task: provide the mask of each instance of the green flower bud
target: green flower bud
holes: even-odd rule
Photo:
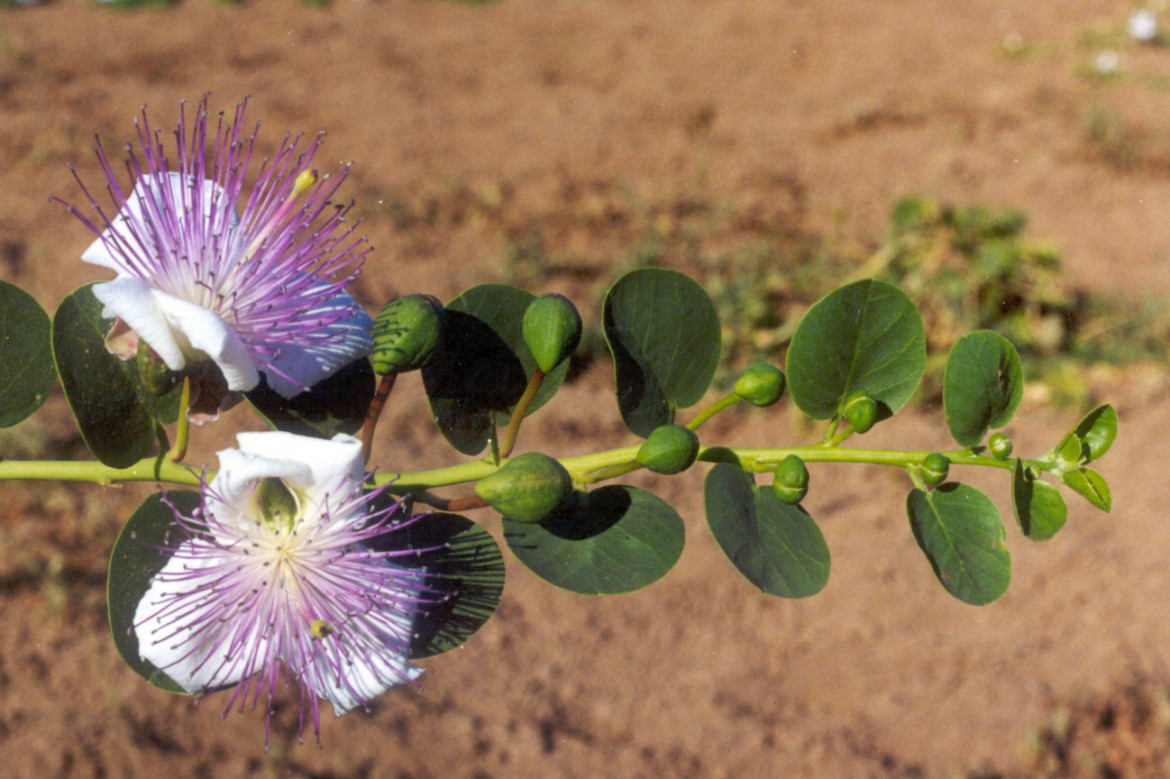
[[[663,425],[654,430],[638,450],[635,460],[638,464],[656,473],[665,474],[676,474],[690,467],[695,460],[699,449],[699,439],[693,431],[685,427],[674,425]]]
[[[551,293],[535,298],[527,307],[522,322],[522,334],[541,371],[549,373],[572,354],[579,344],[582,333],[582,321],[573,303],[562,295]]]
[[[141,380],[146,389],[156,396],[163,396],[176,385],[182,376],[180,372],[171,371],[162,359],[143,339],[139,339],[135,359],[136,366]]]
[[[1010,439],[1005,435],[1001,433],[995,433],[990,437],[988,446],[991,453],[997,460],[1006,460],[1010,457],[1013,450],[1013,445]]]
[[[375,372],[380,375],[409,372],[420,368],[429,360],[440,340],[446,310],[434,296],[422,294],[412,294],[392,301],[384,306],[376,318],[373,328],[373,347],[371,358]]]
[[[931,486],[935,486],[946,480],[949,472],[949,460],[943,455],[936,452],[928,455],[924,458],[919,470],[924,482]]]
[[[843,412],[844,416],[856,433],[863,434],[869,431],[877,421],[878,410],[877,403],[863,392],[858,391],[851,394],[846,401]]]
[[[798,456],[793,453],[778,463],[774,470],[773,490],[781,500],[790,505],[798,504],[807,495],[809,480],[809,474],[804,461]]]
[[[505,463],[499,470],[477,482],[474,489],[476,494],[508,519],[532,523],[538,522],[550,513],[572,489],[571,479],[567,471],[557,460],[542,454],[533,452],[520,455]]]
[[[764,407],[774,404],[782,395],[786,386],[786,378],[784,373],[779,369],[767,363],[760,362],[752,365],[745,369],[735,383],[734,391],[737,395],[755,406]]]

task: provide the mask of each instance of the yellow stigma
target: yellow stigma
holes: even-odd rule
[[[307,169],[298,174],[294,182],[294,186],[290,195],[290,200],[298,197],[308,188],[317,182],[318,178],[318,174],[316,170]]]
[[[275,228],[287,217],[294,207],[299,196],[318,181],[318,174],[316,170],[307,169],[299,173],[294,181],[294,185],[286,200],[278,206],[275,212],[258,232],[241,257],[239,264],[244,265],[252,259]]]
[[[310,631],[314,639],[319,639],[327,637],[333,634],[335,630],[330,624],[323,620],[313,620],[310,624]]]

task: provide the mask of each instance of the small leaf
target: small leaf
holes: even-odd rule
[[[185,690],[154,665],[140,656],[137,636],[133,628],[135,611],[149,588],[154,575],[164,567],[169,557],[161,550],[174,545],[183,532],[173,518],[175,508],[188,517],[200,504],[199,494],[192,491],[168,491],[165,498],[173,503],[174,509],[165,502],[161,492],[147,497],[122,528],[111,553],[107,585],[107,600],[109,623],[116,648],[128,666],[153,685],[171,693],[187,694]]]
[[[815,419],[827,419],[838,413],[843,399],[857,391],[879,402],[879,420],[887,418],[901,408],[913,393],[925,369],[925,336],[921,318],[912,302],[897,288],[880,281],[863,280],[840,288],[828,294],[810,309],[794,333],[787,357],[788,384],[794,401],[801,410]]]
[[[628,272],[609,289],[604,304],[604,330],[615,364],[615,378],[619,409],[626,426],[639,436],[646,437],[656,428],[673,422],[675,409],[689,407],[700,400],[711,383],[720,353],[720,325],[713,303],[700,285],[681,272],[657,268],[644,268]]]
[[[967,485],[949,481],[928,493],[915,488],[908,496],[907,507],[913,533],[943,587],[961,601],[974,605],[985,605],[995,600],[1005,592],[1010,582],[1010,555],[1004,544],[1005,532],[1003,522],[995,505],[986,495]]]
[[[1085,462],[1091,462],[1103,456],[1110,448],[1116,438],[1118,425],[1117,413],[1111,405],[1106,404],[1097,407],[1084,416],[1075,428],[1075,432],[1085,446]]]
[[[1067,466],[1075,467],[1084,462],[1086,449],[1084,443],[1080,438],[1078,434],[1074,431],[1067,434],[1058,446],[1056,452],[1059,459]]]
[[[505,577],[504,562],[498,546],[491,534],[475,523],[459,515],[435,512],[419,517],[406,526],[392,530],[367,542],[371,548],[383,550],[410,548],[418,550],[415,555],[391,557],[391,563],[426,571],[424,613],[416,619],[410,654],[412,659],[424,658],[452,650],[464,644],[495,612],[503,592]]]
[[[311,437],[330,438],[339,433],[353,433],[362,427],[376,388],[375,376],[369,360],[363,357],[342,368],[305,391],[288,400],[269,388],[266,377],[261,373],[261,384],[244,394],[249,403],[277,430]]]
[[[107,351],[104,341],[111,322],[100,317],[101,305],[93,295],[89,285],[85,285],[66,297],[58,308],[52,323],[53,355],[65,394],[87,446],[97,459],[106,465],[118,468],[128,467],[148,454],[155,440],[155,417],[165,424],[177,418],[180,389],[176,388],[159,399],[141,383],[135,361],[124,362]]]
[[[1006,338],[994,332],[984,330],[970,333],[957,340],[948,357],[944,378],[944,404],[948,428],[956,441],[967,448],[977,446],[989,429],[1003,427],[1011,418],[1021,401],[1023,389],[1023,375],[1016,349]]]
[[[737,466],[721,463],[714,466],[706,478],[704,490],[707,521],[714,538],[737,569],[753,584],[766,594],[790,598],[808,597],[820,591],[828,581],[830,569],[830,552],[816,523],[800,506],[787,504],[769,487],[756,487],[752,476]]]
[[[482,451],[497,426],[506,425],[512,410],[522,395],[536,368],[536,362],[523,338],[522,323],[524,314],[534,295],[518,288],[499,284],[483,284],[465,291],[446,306],[446,318],[439,346],[422,370],[424,384],[436,423],[450,444],[463,454],[474,455]],[[559,387],[569,367],[568,361],[564,361],[546,376],[529,410],[530,414],[550,399]]]
[[[1111,511],[1111,494],[1105,479],[1096,471],[1085,466],[1077,470],[1065,472],[1060,477],[1062,482],[1071,489],[1078,493],[1096,507],[1106,512]]]
[[[537,525],[504,520],[504,539],[518,559],[538,576],[559,587],[582,594],[615,594],[637,590],[658,580],[677,562],[684,544],[685,529],[682,520],[670,506],[652,493],[625,485],[611,485],[585,493],[578,493]]]
[[[1058,490],[1046,482],[1030,477],[1021,460],[1017,459],[1013,474],[1013,489],[1012,496],[1015,515],[1024,535],[1032,540],[1047,540],[1054,536],[1065,524],[1067,519],[1067,507]]]
[[[32,297],[14,285],[0,280],[0,365],[4,366],[0,376],[0,428],[12,426],[26,418],[39,408],[53,388],[56,378],[56,370],[52,358],[51,323],[46,313]]]

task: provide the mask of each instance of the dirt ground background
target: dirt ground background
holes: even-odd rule
[[[329,132],[321,162],[355,161],[347,190],[375,248],[356,293],[371,311],[394,295],[424,290],[446,299],[472,284],[517,275],[515,246],[539,223],[545,250],[577,270],[534,285],[572,293],[585,308],[593,281],[609,276],[648,219],[671,230],[672,204],[723,203],[756,235],[798,230],[860,242],[880,239],[889,203],[904,193],[1022,208],[1031,218],[1030,234],[1055,240],[1074,284],[1136,302],[1170,294],[1170,48],[1129,43],[1119,31],[1135,5],[1114,0],[1019,3],[1014,0],[825,2],[805,0],[502,0],[485,6],[430,0],[336,1],[324,9],[284,0],[225,5],[207,0],[122,12],[74,0],[0,12],[0,277],[26,287],[50,310],[78,284],[103,277],[77,259],[92,237],[47,196],[81,199],[66,165],[96,183],[93,134],[117,150],[143,103],[160,129],[176,121],[178,101],[211,92],[213,105],[228,110],[244,95],[270,149],[285,131]],[[17,777],[232,776],[408,777],[641,776],[942,777],[946,776],[1169,776],[1170,681],[1170,487],[1161,443],[1170,417],[1170,385],[1161,365],[1099,374],[1095,390],[1118,407],[1123,433],[1102,468],[1113,486],[1114,512],[1107,516],[1070,496],[1070,524],[1053,542],[1029,543],[1009,524],[1014,583],[1003,599],[983,609],[961,605],[938,587],[904,520],[905,478],[878,470],[817,469],[808,503],[833,550],[834,576],[821,595],[798,603],[763,597],[732,570],[704,527],[698,474],[662,486],[687,523],[688,545],[679,566],[651,589],[597,600],[553,590],[509,559],[509,582],[499,614],[461,650],[425,661],[424,688],[393,690],[368,714],[325,719],[322,748],[296,745],[294,696],[279,705],[267,754],[260,712],[220,718],[217,697],[199,704],[152,689],[121,663],[106,632],[103,567],[116,531],[147,490],[12,484],[0,488],[0,774]],[[599,364],[533,420],[521,443],[562,454],[627,443],[613,406],[608,366]],[[402,382],[374,453],[384,468],[421,468],[448,463],[416,381]],[[796,439],[784,410],[735,416],[714,426],[722,441],[750,446]],[[1008,431],[1024,454],[1046,450],[1078,415],[1032,403]],[[31,450],[79,453],[59,396],[21,433]],[[873,434],[876,444],[940,448],[948,441],[937,409]],[[189,462],[205,462],[255,420],[242,410],[200,433]],[[1107,43],[1119,49],[1118,76],[1092,79],[1084,72]],[[1010,516],[1006,484],[975,476]],[[734,244],[735,228],[709,237]]]

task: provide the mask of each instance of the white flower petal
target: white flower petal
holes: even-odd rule
[[[259,373],[243,342],[229,325],[216,314],[204,307],[154,289],[153,296],[157,306],[163,313],[175,334],[175,340],[186,343],[193,352],[187,355],[193,359],[208,357],[215,362],[223,374],[229,390],[246,391],[254,388],[259,382]],[[139,331],[139,335],[154,347],[149,338]]]
[[[407,660],[407,653],[378,651],[363,655],[354,652],[346,656],[343,679],[334,671],[327,653],[318,653],[314,659],[314,677],[318,696],[331,701],[337,716],[368,702],[395,686],[417,678],[424,671]],[[400,629],[397,635],[386,632],[379,636],[386,647],[394,647],[402,644],[404,636],[409,637],[413,631],[413,618],[411,610],[392,607],[394,594],[388,593],[380,610],[380,618],[396,624]],[[408,570],[387,562],[385,566],[404,571]],[[403,589],[402,598],[410,597],[413,593]]]
[[[312,470],[307,464],[291,459],[266,456],[228,448],[217,453],[220,463],[220,469],[208,488],[223,500],[227,507],[237,513],[243,513],[247,508],[258,482],[265,478],[275,477],[288,480],[290,484],[312,481]],[[254,433],[253,435],[286,435],[281,433]],[[214,511],[217,505],[213,501],[210,506]]]
[[[424,670],[397,656],[376,655],[371,658],[375,665],[357,660],[347,667],[345,678],[349,686],[338,685],[336,676],[332,675],[327,667],[319,667],[321,684],[316,691],[319,697],[329,700],[333,705],[337,717],[356,707],[361,706],[397,685],[418,678]],[[319,665],[325,662],[319,659]]]
[[[134,621],[140,656],[157,667],[189,693],[196,694],[211,688],[235,683],[243,680],[250,657],[244,653],[237,653],[228,660],[221,654],[212,657],[213,652],[222,652],[224,646],[218,641],[208,637],[206,646],[190,639],[191,627],[190,603],[185,596],[210,584],[220,573],[210,570],[223,562],[202,554],[192,554],[194,542],[188,541],[183,544],[157,575],[136,609]],[[249,651],[256,649],[256,656],[263,657],[270,651],[267,639],[259,637],[248,643]],[[206,568],[207,584],[201,585],[198,578],[191,578],[191,574]],[[175,603],[185,604],[182,609],[176,609]]]
[[[156,299],[154,291],[139,279],[127,276],[120,276],[112,281],[95,284],[92,288],[93,294],[103,306],[101,314],[106,318],[119,318],[155,351],[171,370],[180,370],[187,364],[182,348]]]
[[[92,287],[95,297],[103,304],[102,317],[120,318],[159,355],[171,370],[182,370],[188,361],[197,362],[209,358],[219,366],[230,390],[245,391],[254,388],[259,382],[259,374],[243,343],[235,333],[218,315],[199,305],[151,288],[144,281],[128,276],[120,276],[112,281],[96,284]]]
[[[128,252],[133,255],[147,250],[133,237],[137,231],[132,229],[132,225],[142,225],[149,220],[144,218],[145,201],[148,197],[161,206],[164,197],[153,191],[153,179],[143,176],[136,184],[125,205],[111,222],[109,228],[82,253],[81,260],[114,270],[121,274],[127,274],[131,271],[119,257]],[[207,220],[213,211],[213,204],[220,202],[224,195],[224,190],[211,180],[203,180],[202,204],[203,218]],[[184,196],[183,187],[190,187],[193,179],[176,172],[170,172],[166,181],[170,189],[170,202],[179,203],[190,200],[190,194]],[[122,247],[126,250],[110,252],[107,243]],[[233,213],[231,227],[237,226],[239,219]],[[151,236],[139,234],[139,238],[149,242]]]
[[[271,362],[275,370],[265,372],[269,387],[286,399],[294,397],[352,362],[369,354],[372,349],[372,317],[356,306],[354,299],[347,292],[341,292],[317,307],[306,311],[300,316],[304,319],[335,316],[339,310],[354,307],[355,313],[321,330],[321,342],[311,346],[288,344],[282,346],[280,352]]]
[[[344,493],[359,489],[365,475],[360,439],[340,433],[331,440],[318,439],[279,431],[241,433],[237,435],[240,451],[259,458],[296,462],[304,469],[299,475],[288,479],[289,485],[297,489],[309,500],[319,505],[330,495],[336,500],[351,497]]]

